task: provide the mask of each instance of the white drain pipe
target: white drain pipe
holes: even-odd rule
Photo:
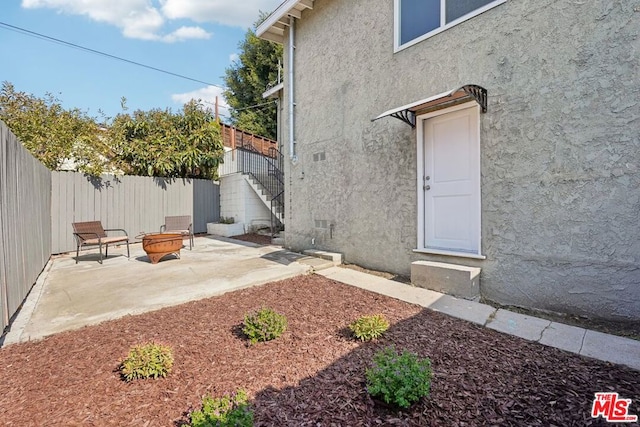
[[[294,44],[295,38],[295,18],[290,15],[289,36],[289,51],[288,55],[289,59],[288,70],[289,92],[289,147],[290,159],[294,161],[298,159],[297,158],[295,147],[294,118],[295,117],[294,112],[295,103],[294,98],[294,54],[295,48]]]

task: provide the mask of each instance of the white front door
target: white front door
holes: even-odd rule
[[[472,107],[438,115],[423,120],[424,150],[424,173],[423,180],[424,202],[424,245],[426,249],[480,254],[480,169],[479,112],[476,105]]]

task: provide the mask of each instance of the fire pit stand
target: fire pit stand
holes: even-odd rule
[[[157,264],[161,258],[167,255],[174,254],[180,259],[180,250],[183,245],[183,236],[179,233],[143,233],[136,238],[142,238],[143,248],[145,251],[152,264]]]

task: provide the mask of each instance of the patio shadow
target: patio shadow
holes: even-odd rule
[[[267,260],[275,262],[284,265],[288,265],[296,262],[305,257],[304,255],[299,254],[285,250],[280,250],[278,251],[272,252],[261,256],[261,258]]]
[[[173,254],[169,254],[159,259],[159,263],[166,261],[175,260],[181,258]],[[146,255],[141,255],[143,256],[139,256],[135,257],[136,262],[137,261],[151,264],[151,262],[150,258]]]

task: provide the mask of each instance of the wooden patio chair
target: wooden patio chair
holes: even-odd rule
[[[129,238],[127,232],[123,229],[104,229],[100,221],[89,221],[85,222],[79,222],[71,223],[74,231],[73,234],[76,240],[77,245],[76,264],[78,263],[79,253],[80,248],[84,246],[99,246],[100,255],[99,262],[101,265],[103,260],[102,253],[102,246],[105,245],[105,259],[108,255],[108,245],[116,243],[126,242],[127,248],[127,257],[130,257],[129,244]],[[108,236],[106,232],[116,231],[123,232],[125,236]]]
[[[160,232],[171,233],[178,233],[182,234],[184,240],[186,236],[189,240],[189,249],[192,249],[194,240],[193,229],[190,215],[185,215],[181,216],[165,216],[165,223],[160,228]]]

